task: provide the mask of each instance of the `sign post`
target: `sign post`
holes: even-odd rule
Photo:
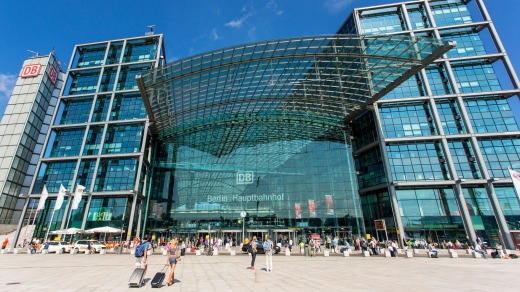
[[[242,219],[243,230],[242,231],[242,242],[245,242],[245,218],[247,214],[246,211],[241,211],[240,215]]]

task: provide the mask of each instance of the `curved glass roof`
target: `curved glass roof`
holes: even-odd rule
[[[150,121],[152,132],[164,141],[173,141],[199,149],[217,156],[229,153],[239,145],[298,139],[344,139],[343,132],[345,121],[351,119],[366,107],[455,46],[454,42],[443,43],[433,38],[413,38],[409,36],[374,36],[324,35],[265,41],[226,48],[186,58],[153,70],[137,78]]]

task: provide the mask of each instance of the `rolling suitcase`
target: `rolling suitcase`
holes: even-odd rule
[[[136,268],[130,278],[129,283],[129,287],[140,287],[142,286],[143,278],[145,273],[145,269],[140,268]]]
[[[151,282],[152,289],[153,288],[159,288],[161,287],[165,277],[165,273],[167,269],[167,266],[165,266],[165,268],[159,272],[156,273]]]

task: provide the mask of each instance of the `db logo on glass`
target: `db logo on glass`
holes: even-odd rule
[[[32,65],[27,65],[23,67],[20,76],[22,78],[33,77],[38,75],[40,71],[41,65],[39,64],[30,64]]]
[[[54,83],[55,85],[58,75],[58,74],[55,68],[51,65],[49,70],[47,74],[49,78],[53,85]]]
[[[253,183],[254,173],[251,171],[245,171],[243,172],[237,172],[236,179],[236,183],[239,184],[251,184]]]

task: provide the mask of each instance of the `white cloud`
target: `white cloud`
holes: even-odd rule
[[[245,15],[239,19],[233,20],[226,23],[225,26],[231,27],[234,28],[239,28],[243,25],[244,21],[248,19],[251,15],[252,14],[247,14]]]
[[[324,4],[325,8],[330,12],[332,13],[344,11],[353,1],[354,0],[326,0]]]
[[[252,6],[245,5],[247,6],[242,7],[241,11],[244,13],[245,13],[241,18],[230,21],[224,24],[227,26],[233,28],[240,28],[248,18],[254,15],[256,11],[255,10]]]
[[[14,75],[4,74],[0,74],[0,100],[4,100],[6,101],[9,99],[15,84],[16,80],[16,76]]]
[[[217,29],[215,28],[213,28],[209,35],[209,38],[212,40],[218,40],[219,38],[219,34],[218,36]]]

